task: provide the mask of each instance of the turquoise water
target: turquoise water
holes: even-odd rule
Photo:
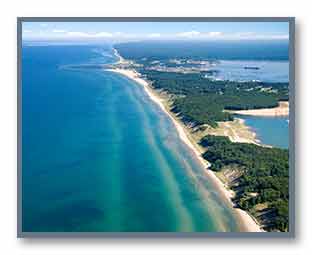
[[[238,226],[231,207],[225,203],[207,177],[204,170],[194,155],[180,140],[173,124],[157,105],[150,100],[141,86],[117,74],[96,69],[67,70],[63,65],[93,63],[111,63],[115,60],[109,47],[99,46],[24,46],[22,50],[22,221],[22,230],[26,232],[39,231],[80,231],[84,232],[121,231],[238,231]]]
[[[268,145],[275,146],[273,147],[288,148],[289,146],[289,120],[288,116],[286,117],[270,117],[248,116],[238,115],[238,117],[245,120],[246,125],[248,125],[252,130],[256,132],[257,136],[261,143]]]

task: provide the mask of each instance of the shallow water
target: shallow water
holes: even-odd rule
[[[154,103],[147,96],[142,87],[119,74],[91,69],[69,70],[60,66],[75,64],[103,64],[115,61],[110,48],[101,46],[38,46],[22,48],[22,127],[22,193],[23,231],[154,231],[238,231],[238,226],[232,210],[223,200],[207,177],[202,167],[194,155],[179,138],[176,129],[167,115]]]

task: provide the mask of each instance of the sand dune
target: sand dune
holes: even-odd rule
[[[274,108],[267,108],[259,109],[247,110],[229,111],[227,112],[230,112],[243,115],[262,116],[273,116],[271,117],[278,116],[288,116],[289,114],[289,103],[287,102],[281,101],[283,102],[279,102],[279,106]]]

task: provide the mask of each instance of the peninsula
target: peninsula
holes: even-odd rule
[[[205,171],[213,181],[217,189],[230,204],[234,207],[243,230],[252,232],[263,231],[287,231],[288,213],[287,206],[288,184],[281,189],[288,181],[288,151],[276,148],[271,148],[261,145],[254,132],[245,125],[243,120],[231,115],[243,111],[262,111],[262,115],[277,111],[276,107],[285,109],[289,106],[286,100],[282,103],[278,100],[288,98],[287,84],[271,83],[267,84],[251,82],[252,83],[223,82],[207,80],[201,70],[191,67],[193,72],[175,72],[151,69],[150,65],[158,65],[160,61],[149,63],[145,60],[141,61],[121,57],[115,48],[115,53],[118,58],[116,65],[110,66],[108,70],[124,75],[142,85],[149,96],[171,118],[181,138],[197,157],[207,171]],[[258,159],[268,169],[263,173],[274,180],[271,186],[264,189],[248,182],[252,180],[260,181],[259,177],[252,172],[251,166],[257,164]],[[272,159],[277,167],[283,165],[276,177],[267,171],[272,168]],[[229,162],[227,149],[236,151]],[[226,149],[223,155],[218,152],[219,148]],[[245,151],[244,155],[236,154],[241,150]],[[246,107],[250,110],[240,110],[241,107]],[[182,84],[188,81],[188,87]],[[247,158],[240,158],[247,154]],[[198,95],[195,91],[201,91]]]

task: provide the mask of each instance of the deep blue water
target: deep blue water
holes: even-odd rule
[[[22,231],[192,231],[237,231],[238,227],[232,208],[225,203],[207,177],[205,171],[195,157],[181,141],[170,119],[148,97],[141,86],[117,74],[96,69],[87,69],[71,70],[63,67],[71,64],[110,63],[115,60],[109,47],[99,46],[23,46],[22,51],[22,219]]]
[[[207,59],[226,60],[247,60],[284,61],[288,61],[288,40],[228,40],[204,41],[184,40],[176,41],[152,41],[132,42],[122,43],[115,46],[122,56],[132,59],[139,59],[146,58],[158,60],[160,59],[177,58]]]

